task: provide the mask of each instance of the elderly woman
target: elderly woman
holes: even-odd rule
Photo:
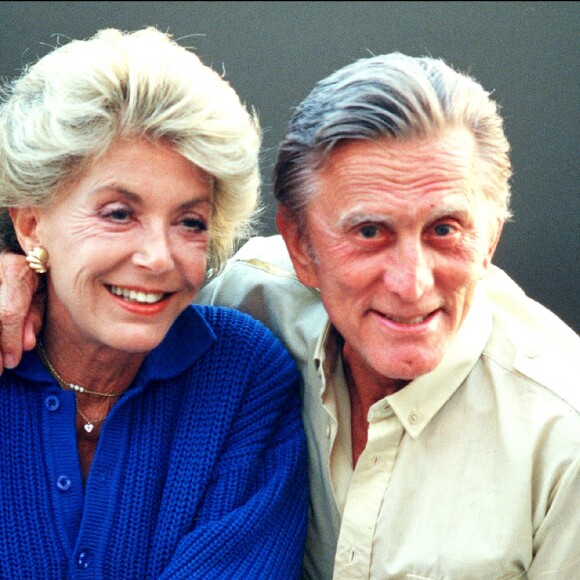
[[[0,111],[0,206],[8,207],[18,242],[33,269],[45,278],[47,300],[43,329],[35,351],[28,352],[16,368],[4,371],[0,381],[0,577],[4,578],[289,578],[299,576],[305,531],[307,496],[304,438],[300,421],[298,375],[292,359],[268,330],[250,317],[228,309],[190,305],[209,271],[215,273],[248,228],[257,203],[259,135],[257,125],[230,86],[193,54],[153,28],[128,34],[106,29],[87,41],[73,41],[47,54],[8,87]]]

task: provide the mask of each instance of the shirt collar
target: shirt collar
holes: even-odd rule
[[[408,433],[413,437],[418,437],[425,427],[464,381],[476,363],[488,342],[492,329],[492,308],[480,287],[476,287],[473,301],[464,321],[439,365],[432,371],[415,379],[395,394],[388,396],[374,404],[369,411],[369,422],[382,419],[393,410]],[[324,376],[333,376],[340,354],[340,341],[337,332],[328,320],[321,333],[315,349],[314,358],[315,363]],[[326,391],[329,382],[323,379],[320,392],[323,402],[330,397]]]
[[[492,327],[492,312],[490,304],[480,289],[476,288],[473,301],[465,319],[439,365],[432,371],[415,379],[402,389],[386,398],[406,430],[413,437],[418,437],[429,422],[461,385],[475,365],[491,335]]]
[[[210,325],[203,314],[209,307],[197,306],[189,306],[181,314],[172,325],[166,336],[159,346],[151,351],[140,368],[139,375],[146,380],[163,380],[175,377],[188,368],[206,352],[217,339]]]
[[[339,334],[328,318],[327,318],[316,344],[313,357],[314,363],[319,373],[323,377],[320,393],[321,397],[325,398],[326,382],[325,377],[330,376],[334,374],[341,355],[341,343]]]

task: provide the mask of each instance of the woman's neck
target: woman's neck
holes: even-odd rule
[[[40,344],[51,370],[61,382],[68,384],[72,383],[81,387],[86,390],[99,393],[120,394],[127,389],[136,375],[147,353],[135,353],[117,350],[86,340],[71,340],[70,336],[60,331],[53,325],[47,325],[40,340]]]

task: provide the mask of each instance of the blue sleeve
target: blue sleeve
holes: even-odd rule
[[[243,398],[208,488],[194,529],[183,536],[168,566],[161,577],[166,579],[219,578],[300,578],[307,522],[308,490],[306,446],[301,420],[299,374],[289,355],[272,336],[267,349],[259,348],[253,360],[248,389]]]

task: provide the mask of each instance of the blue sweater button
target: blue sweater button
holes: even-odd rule
[[[53,395],[48,395],[45,400],[45,404],[46,408],[50,411],[55,411],[59,408],[60,404],[59,398]]]
[[[72,483],[71,479],[67,476],[66,475],[62,475],[57,478],[57,480],[56,484],[58,489],[62,491],[66,491],[71,487]]]
[[[90,563],[90,557],[88,552],[87,551],[83,551],[78,554],[77,561],[77,567],[83,569],[85,569],[89,567]]]

